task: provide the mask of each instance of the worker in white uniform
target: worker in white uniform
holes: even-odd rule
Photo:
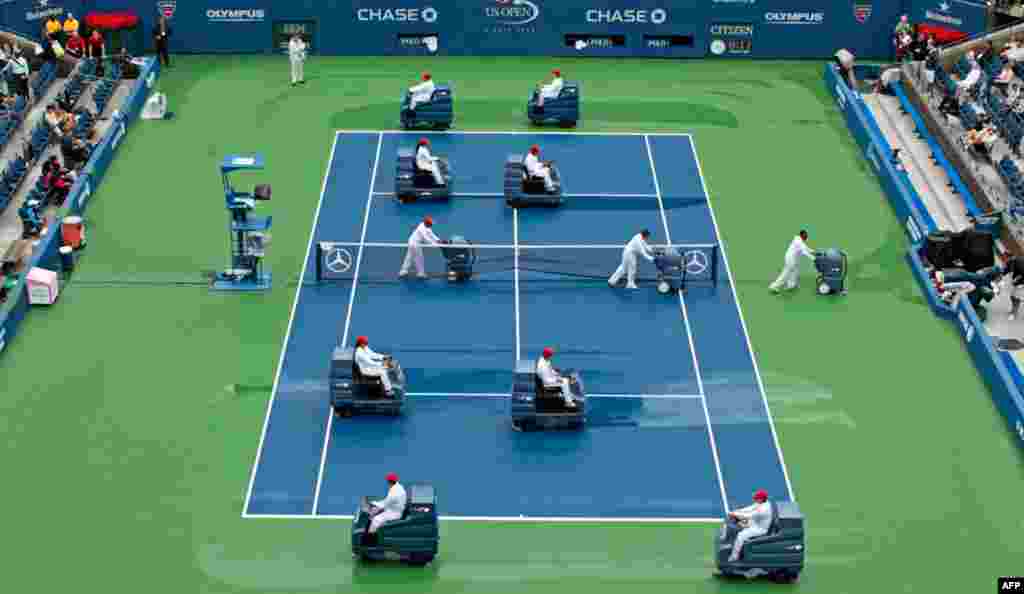
[[[437,186],[444,186],[445,182],[438,163],[439,159],[431,154],[429,141],[425,138],[421,138],[418,143],[415,162],[417,169],[426,172],[431,173]]]
[[[407,492],[399,482],[397,474],[392,472],[385,477],[390,487],[385,499],[371,502],[371,519],[368,532],[372,534],[376,533],[380,526],[390,521],[401,519],[407,504]]]
[[[638,256],[642,256],[649,261],[653,262],[654,258],[647,243],[650,236],[649,230],[643,229],[630,240],[623,250],[621,263],[608,280],[610,286],[615,287],[625,274],[627,280],[626,289],[637,289],[635,281],[638,265]]]
[[[543,179],[546,191],[551,192],[555,190],[550,167],[550,162],[544,162],[539,159],[540,151],[540,147],[535,144],[530,147],[529,151],[524,160],[523,164],[529,176],[537,178]]]
[[[414,263],[418,278],[427,278],[424,268],[424,263],[422,246],[426,245],[439,246],[442,242],[432,231],[433,220],[431,216],[426,216],[410,235],[407,241],[407,251],[399,275],[400,279],[406,277],[410,268]]]
[[[295,33],[291,38],[288,45],[288,51],[291,68],[291,85],[304,84],[304,63],[306,59],[307,45],[299,34]]]
[[[801,230],[798,235],[794,238],[787,249],[785,256],[784,267],[777,279],[770,286],[770,290],[775,293],[779,293],[780,289],[790,290],[798,287],[799,271],[799,259],[801,255],[805,256],[813,261],[815,256],[814,253],[806,243],[808,238],[808,234],[806,230]]]
[[[758,490],[754,495],[752,505],[729,512],[729,517],[737,521],[742,528],[736,538],[729,559],[730,563],[738,561],[744,544],[753,538],[767,534],[771,527],[772,515],[772,504],[768,502],[768,493],[763,490]]]
[[[388,373],[388,369],[390,365],[389,357],[375,352],[368,346],[368,339],[365,335],[357,337],[354,359],[359,368],[360,372],[363,376],[380,378],[384,388],[385,394],[390,396],[392,393],[392,387]]]
[[[554,354],[554,350],[548,346],[543,349],[542,355],[537,361],[535,371],[542,384],[546,388],[559,388],[566,406],[572,408],[576,408],[576,403],[573,397],[570,387],[570,379],[562,376],[556,368],[552,367],[551,360]]]
[[[542,83],[539,89],[537,104],[538,108],[543,109],[545,99],[552,99],[558,97],[564,85],[560,70],[556,68],[551,71],[552,79],[550,83],[546,84]]]
[[[429,72],[422,73],[422,82],[409,88],[410,98],[409,110],[413,112],[418,104],[429,101],[435,89],[435,85]]]

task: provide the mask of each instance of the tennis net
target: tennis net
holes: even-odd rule
[[[474,281],[513,282],[517,272],[520,282],[562,281],[567,282],[606,282],[622,261],[623,245],[591,245],[477,244],[467,243],[422,248],[425,274],[430,278],[449,278],[451,271],[468,261],[472,272],[470,278]],[[403,243],[368,243],[323,241],[316,244],[315,276],[318,282],[352,281],[358,270],[359,282],[391,282],[399,280],[399,273],[406,257],[407,245]],[[647,283],[674,278],[683,283],[717,284],[720,254],[719,244],[651,245],[657,254],[675,256],[675,260],[659,258],[657,263],[651,263],[642,258],[638,261],[637,281]],[[415,265],[409,268],[410,277],[416,275]]]

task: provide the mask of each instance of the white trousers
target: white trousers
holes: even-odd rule
[[[742,548],[746,542],[753,538],[766,534],[766,531],[760,528],[751,526],[742,530],[739,532],[735,541],[733,547],[729,560],[734,562],[738,560],[741,553]]]
[[[418,275],[422,277],[425,276],[423,251],[422,247],[417,244],[408,244],[407,251],[399,274],[403,276],[409,272],[410,267],[414,264]]]
[[[369,533],[375,533],[381,525],[387,522],[400,519],[402,515],[400,512],[394,511],[381,511],[381,512],[372,517],[369,526]]]
[[[633,289],[637,288],[635,283],[635,279],[637,270],[637,256],[631,252],[624,252],[622,258],[622,262],[613,274],[608,280],[609,284],[616,285],[621,279],[625,275],[627,279],[627,288]]]
[[[429,170],[433,176],[436,184],[440,186],[444,186],[444,179],[441,172],[440,167],[437,160],[432,160]]]
[[[291,82],[294,84],[301,81],[304,81],[304,61],[292,59],[290,60],[291,68]]]
[[[553,180],[551,175],[551,171],[549,167],[542,167],[534,172],[529,174],[534,177],[539,177],[543,179],[545,186],[546,190],[550,191],[554,189],[554,185]]]
[[[769,287],[773,290],[778,290],[783,287],[788,290],[796,288],[798,284],[799,274],[799,261],[792,263],[786,263],[782,271],[778,277]]]
[[[559,387],[564,401],[568,404],[573,404],[574,402],[573,396],[570,387],[570,382],[568,378],[561,378],[560,382],[557,386],[553,385],[547,385],[544,387],[550,388]]]
[[[417,95],[413,94],[410,99],[409,110],[416,110],[417,105],[428,102],[430,99],[430,95]]]
[[[381,380],[386,392],[391,392],[392,388],[387,368],[383,367],[360,367],[360,371],[364,377],[379,377]]]

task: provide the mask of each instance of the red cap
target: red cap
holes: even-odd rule
[[[557,68],[552,70],[552,74],[556,76],[561,76],[561,72],[560,69]]]
[[[398,476],[396,473],[392,472],[387,474],[386,479],[389,482],[398,482]]]
[[[768,494],[764,489],[760,489],[755,492],[754,496],[754,500],[762,502],[767,501],[768,497]]]
[[[420,138],[418,142],[418,145],[428,145],[429,143],[428,139],[426,138]]]
[[[364,346],[368,345],[368,338],[365,336],[359,336],[356,340],[356,345],[359,346]]]
[[[422,80],[426,81],[431,79],[431,74],[428,72],[424,72],[422,75]]]
[[[531,154],[539,154],[540,150],[540,146],[535,144],[531,146],[529,150]]]
[[[423,222],[427,227],[432,227],[433,223],[432,217],[431,216],[428,216],[424,217]]]
[[[545,347],[542,354],[544,358],[550,358],[554,355],[554,351],[553,349],[549,347]]]

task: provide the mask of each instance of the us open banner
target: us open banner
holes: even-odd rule
[[[294,32],[304,35],[318,53],[349,55],[570,55],[593,56],[819,58],[831,56],[837,48],[847,47],[860,57],[888,57],[891,53],[891,32],[901,14],[910,14],[913,19],[973,33],[985,27],[985,12],[979,0],[695,0],[357,0],[350,2],[243,0],[15,0],[0,4],[0,17],[5,27],[37,35],[47,15],[73,11],[131,10],[139,14],[148,33],[159,13],[168,17],[171,25],[170,47],[173,52],[215,52],[254,53],[281,52],[281,41]]]

